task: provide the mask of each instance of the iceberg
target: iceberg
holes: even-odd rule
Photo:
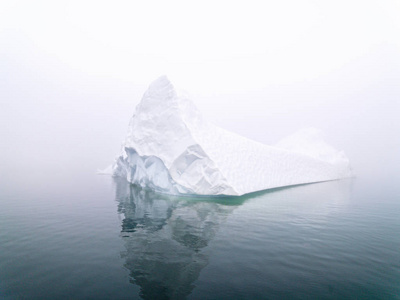
[[[237,196],[273,188],[340,179],[353,176],[349,161],[343,152],[336,150],[324,141],[321,132],[315,129],[302,130],[282,140],[274,145],[266,145],[249,139],[223,129],[207,121],[185,94],[176,90],[165,75],[156,80],[149,86],[130,121],[126,138],[123,143],[121,152],[109,171],[113,176],[124,177],[132,184],[151,189],[157,192],[175,195],[224,195]]]

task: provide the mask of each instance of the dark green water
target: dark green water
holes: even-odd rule
[[[393,184],[375,183],[362,178],[292,187],[238,198],[172,198],[137,189],[120,180],[83,171],[70,174],[38,172],[22,182],[4,177],[1,182],[0,197],[0,299],[7,299],[268,299],[400,299],[400,189]]]

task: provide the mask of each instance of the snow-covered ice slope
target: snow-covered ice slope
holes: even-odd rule
[[[113,175],[125,177],[129,182],[161,192],[171,194],[226,195],[241,195],[271,188],[339,179],[351,176],[350,164],[343,152],[339,152],[324,142],[319,131],[312,129],[305,130],[283,140],[274,146],[264,145],[220,128],[206,121],[188,98],[178,93],[168,79],[164,76],[153,82],[145,93],[130,122],[127,136],[122,148],[122,153],[117,159],[112,169]]]

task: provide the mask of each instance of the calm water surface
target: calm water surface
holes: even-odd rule
[[[238,198],[183,198],[160,195],[128,185],[125,181],[97,175],[92,170],[83,168],[67,174],[62,172],[34,172],[28,175],[17,174],[13,177],[2,176],[0,191],[0,299],[7,299],[185,299],[400,299],[400,189],[394,184],[369,181],[363,178],[307,185],[271,191]]]

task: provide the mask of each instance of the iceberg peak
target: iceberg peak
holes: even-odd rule
[[[239,195],[277,187],[338,179],[351,176],[349,161],[342,152],[337,151],[324,142],[318,130],[309,129],[282,140],[274,146],[265,145],[224,130],[206,121],[191,101],[185,96],[180,95],[166,76],[161,76],[149,86],[130,121],[127,136],[123,144],[122,152],[113,166],[113,175],[125,177],[129,182],[164,193],[173,194],[218,195]]]
[[[162,75],[164,76],[161,76],[150,84],[149,88],[147,89],[146,93],[148,97],[144,97],[143,99],[146,99],[154,97],[157,98],[157,97],[161,97],[166,100],[170,100],[174,98],[176,96],[176,92],[174,87],[170,81],[167,77],[168,76]]]

